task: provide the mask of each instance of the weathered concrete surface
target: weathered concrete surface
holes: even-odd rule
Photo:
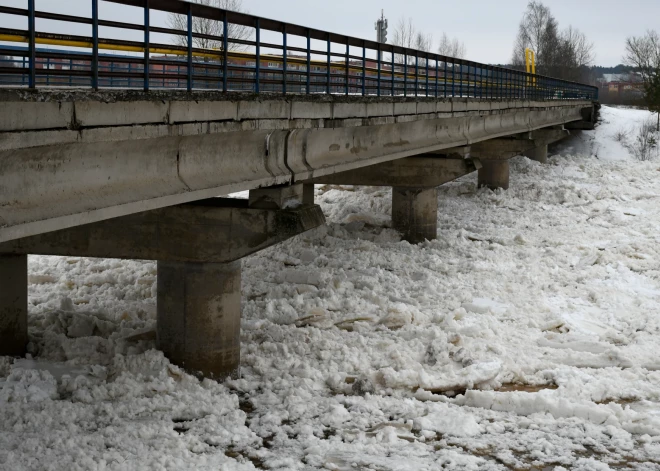
[[[404,240],[414,244],[429,240],[437,239],[437,221],[438,199],[437,188],[428,188],[392,187],[392,223],[394,228],[402,233]]]
[[[542,145],[527,151],[522,155],[524,155],[532,160],[539,162],[544,164],[547,163],[548,151],[548,145]]]
[[[494,190],[500,188],[505,190],[509,188],[509,160],[481,160],[482,168],[479,169],[478,174],[478,187],[486,187]]]
[[[27,276],[28,271],[26,255],[0,255],[0,356],[21,356],[25,354],[28,341],[27,334],[28,283]]]
[[[71,255],[77,256],[191,262],[207,262],[222,263],[236,260],[324,224],[325,218],[319,206],[306,205],[284,210],[248,208],[246,200],[216,198],[194,203],[170,207],[15,240],[0,244],[0,253],[18,254]]]
[[[500,138],[493,139],[473,144],[470,148],[470,156],[485,160],[506,160],[519,155],[525,155],[535,149],[545,147],[547,150],[547,145],[562,139],[569,135],[569,131],[563,129],[561,127],[552,127]]]
[[[306,180],[379,163],[581,120],[585,109],[593,109],[591,101],[494,101],[459,99],[438,100],[434,99],[318,96],[269,97],[240,94],[150,92],[56,92],[0,91],[3,113],[0,122],[0,242],[239,191]]]
[[[292,185],[283,185],[271,187],[255,189],[249,191],[249,207],[260,209],[283,209],[289,207],[296,207],[303,204],[303,183]]]
[[[238,377],[240,364],[241,269],[241,262],[222,263],[157,262],[157,334],[158,346],[171,361],[193,374],[221,381],[228,376]]]
[[[390,186],[419,188],[420,187],[436,187],[478,170],[474,161],[470,159],[458,159],[434,157],[409,157],[348,171],[336,173],[316,178],[310,181],[317,184],[336,184],[374,186]]]

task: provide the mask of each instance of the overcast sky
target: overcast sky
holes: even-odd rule
[[[462,40],[467,48],[467,58],[478,62],[495,63],[507,63],[510,59],[518,24],[528,0],[302,0],[242,0],[246,9],[257,15],[364,38],[375,39],[374,23],[383,8],[389,23],[389,39],[400,17],[411,18],[418,29],[433,34],[436,44],[443,32]],[[660,0],[546,0],[544,4],[548,5],[562,28],[571,24],[585,33],[595,44],[596,64],[610,66],[620,63],[624,50],[624,42],[627,36],[640,34],[650,28],[660,29]],[[89,16],[91,11],[90,0],[36,0],[37,9]],[[141,22],[141,15],[137,9],[102,1],[100,9],[103,18],[133,22]],[[67,32],[87,35],[86,26],[53,24],[42,20],[37,28],[57,32]],[[12,16],[0,15],[0,26],[18,28],[25,27],[23,21]],[[0,4],[25,8],[28,0],[0,0]],[[153,23],[164,25],[165,15],[154,14]],[[138,39],[133,36],[126,39]]]

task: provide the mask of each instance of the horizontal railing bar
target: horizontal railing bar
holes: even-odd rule
[[[32,76],[37,72],[38,83],[43,84],[43,77],[77,76],[90,77],[144,79],[145,89],[157,79],[162,81],[162,86],[185,88],[178,80],[201,80],[208,86],[228,91],[234,83],[236,89],[259,91],[258,84],[266,86],[282,85],[284,93],[344,93],[370,94],[374,89],[381,95],[449,96],[540,99],[556,98],[567,99],[582,98],[597,99],[597,87],[585,84],[533,74],[511,68],[481,64],[476,62],[348,36],[246,14],[178,0],[149,0],[148,9],[185,15],[189,12],[194,16],[223,22],[227,32],[227,25],[241,25],[285,34],[282,44],[277,44],[204,34],[174,29],[119,22],[48,12],[32,12],[36,18],[138,31],[145,31],[145,42],[99,38],[96,29],[93,38],[76,35],[64,35],[0,28],[0,40],[25,43],[33,37],[31,50],[0,48],[5,55],[22,59],[23,67],[1,67],[0,75],[24,75],[28,67]],[[227,51],[148,42],[148,32],[207,39],[223,45]],[[35,44],[44,44],[74,47],[93,52],[61,51],[36,48]],[[249,50],[254,47],[282,51],[280,55],[262,53],[257,56],[249,52],[234,50],[237,46]],[[108,2],[133,6],[145,10],[145,0],[103,0]],[[287,38],[306,37],[308,47],[286,46]],[[1,6],[0,13],[27,16],[29,10]],[[327,43],[327,50],[314,50],[309,47],[312,39]],[[117,56],[99,53],[99,49],[124,51],[135,55]],[[110,70],[115,64],[135,65],[136,71]],[[69,68],[51,69],[52,61],[69,61]],[[350,46],[362,49],[362,56],[350,54]],[[367,52],[379,54],[377,59],[367,58]],[[24,59],[32,53],[32,64]],[[407,64],[397,58],[408,57]],[[338,46],[345,52],[332,51]],[[82,66],[84,70],[70,70]]]

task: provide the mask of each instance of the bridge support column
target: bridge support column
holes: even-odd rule
[[[425,240],[433,240],[437,238],[437,221],[438,199],[437,188],[426,188],[392,187],[392,219],[393,227],[402,233],[404,239],[413,244],[419,243]]]
[[[0,356],[21,356],[26,353],[27,337],[27,255],[0,255]]]
[[[313,183],[304,183],[302,193],[303,200],[303,204],[308,205],[313,205],[315,200],[315,187]]]
[[[547,163],[547,159],[548,147],[547,145],[542,145],[527,151],[522,154],[532,160],[539,162],[543,164]]]
[[[239,374],[240,356],[241,276],[241,260],[227,263],[203,263],[158,261],[157,270],[157,332],[158,346],[173,363],[198,376],[221,380],[229,376],[236,378]]]
[[[509,188],[509,164],[508,160],[481,160],[482,166],[478,171],[478,187],[487,187],[494,190],[498,188],[507,189]]]

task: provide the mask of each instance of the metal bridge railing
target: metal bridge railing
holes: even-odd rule
[[[75,16],[36,10],[35,0],[27,0],[27,8],[0,7],[0,14],[27,17],[28,30],[0,28],[0,86],[122,88],[161,89],[204,89],[291,94],[333,94],[373,96],[461,97],[485,99],[575,99],[598,100],[597,87],[397,46],[352,37],[255,16],[177,0],[91,0],[91,17]],[[143,20],[141,24],[105,20],[99,17],[99,1],[138,7]],[[36,31],[37,18],[73,24],[91,25],[92,36],[64,35]],[[150,23],[151,11],[179,14],[187,20],[187,30],[180,30],[155,26]],[[196,34],[192,27],[195,17],[218,21],[223,32],[219,35]],[[141,33],[142,41],[103,38],[98,34],[101,27]],[[155,34],[180,38],[185,46],[155,42],[150,39]],[[236,27],[244,28],[252,39],[235,39],[231,33]],[[219,45],[216,49],[194,47],[195,38]],[[279,38],[275,43],[261,40],[265,34]],[[26,43],[23,47],[10,46],[6,43]]]

